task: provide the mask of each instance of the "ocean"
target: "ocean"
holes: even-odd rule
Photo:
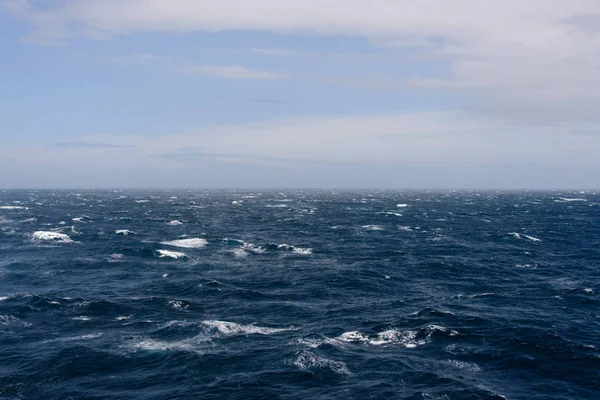
[[[600,193],[592,191],[299,190],[0,190],[0,399],[546,399],[600,399]]]

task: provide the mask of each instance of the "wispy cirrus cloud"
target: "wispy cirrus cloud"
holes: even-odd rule
[[[107,143],[94,143],[82,141],[75,141],[71,142],[64,142],[51,144],[46,147],[52,148],[69,149],[129,149],[137,147],[134,145],[115,144]]]
[[[187,73],[196,73],[204,75],[208,75],[226,79],[249,80],[277,80],[286,78],[286,76],[284,75],[266,71],[251,69],[238,65],[227,65],[223,66],[209,65],[204,65],[200,66],[189,66],[181,69],[182,72]]]
[[[134,54],[115,56],[100,56],[96,57],[97,60],[108,63],[113,64],[122,64],[143,65],[157,62],[162,61],[166,59],[166,57],[158,55],[146,53],[134,53]]]

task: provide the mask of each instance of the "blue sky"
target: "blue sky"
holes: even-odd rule
[[[600,180],[600,72],[600,3],[593,1],[481,1],[325,0],[300,3],[287,0],[223,0],[219,2],[183,0],[55,0],[46,1],[4,0],[0,8],[0,47],[4,61],[0,65],[0,187],[454,187],[523,188],[598,187]]]

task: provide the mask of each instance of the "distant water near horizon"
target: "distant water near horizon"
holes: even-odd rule
[[[552,191],[252,190],[0,190],[0,399],[492,399],[600,399],[600,193],[593,191]]]

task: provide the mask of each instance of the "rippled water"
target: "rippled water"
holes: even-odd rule
[[[198,399],[395,398],[418,399],[600,399],[600,194],[591,192],[322,191],[247,191],[0,191],[0,399]]]

